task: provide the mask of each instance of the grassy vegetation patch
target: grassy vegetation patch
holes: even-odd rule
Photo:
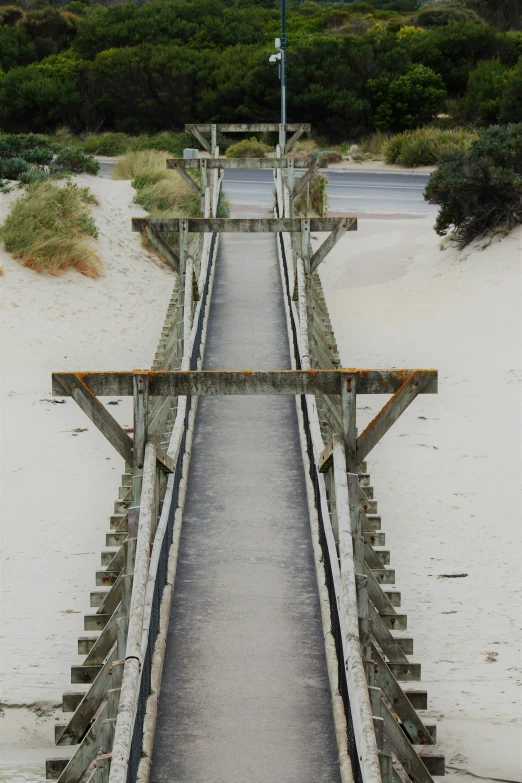
[[[90,278],[98,278],[103,271],[103,267],[91,240],[97,237],[97,229],[87,207],[97,201],[88,188],[82,188],[68,181],[62,188],[50,180],[28,186],[26,194],[14,202],[8,215],[0,229],[0,235],[8,252],[23,265],[40,272],[58,274],[71,267]]]
[[[274,152],[273,148],[253,137],[249,139],[244,139],[228,147],[225,154],[230,158],[247,158],[251,157],[256,158],[264,158],[268,152]]]
[[[412,131],[407,131],[392,138],[384,144],[383,153],[387,163],[401,165],[407,167],[414,167],[426,165],[434,165],[438,163],[443,153],[453,150],[469,148],[476,135],[468,130],[441,130],[430,126]]]

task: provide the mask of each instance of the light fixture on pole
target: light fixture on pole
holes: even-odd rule
[[[286,0],[281,0],[281,38],[275,38],[275,48],[279,50],[276,54],[272,54],[269,58],[270,64],[274,64],[279,63],[279,75],[281,86],[281,124],[285,126],[287,121],[286,106]],[[286,140],[286,133],[284,130],[280,135],[280,143],[283,153]]]

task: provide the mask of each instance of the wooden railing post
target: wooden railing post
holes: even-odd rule
[[[148,374],[142,373],[134,373],[133,380],[133,401],[134,423],[133,454],[132,504],[136,508],[140,503],[145,446],[147,439],[149,396],[149,381]]]

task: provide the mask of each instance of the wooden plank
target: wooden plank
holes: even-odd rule
[[[46,759],[45,766],[46,764],[46,779],[53,780],[58,780],[61,774],[69,762],[69,758],[54,758],[50,759]]]
[[[122,614],[121,602],[115,610],[99,636],[95,643],[88,652],[83,664],[102,664],[110,650],[114,645],[117,639],[117,623]]]
[[[208,141],[202,134],[201,128],[204,127],[206,132],[210,132],[212,126],[204,126],[192,124],[186,124],[184,129],[188,132],[192,133],[206,151],[210,153],[211,151],[211,145]]]
[[[301,232],[301,218],[188,218],[188,232],[193,233],[266,233]],[[179,220],[175,218],[152,218],[144,216],[132,218],[132,231],[137,232],[142,232],[145,225],[151,225],[159,232],[179,232]],[[345,216],[341,217],[315,217],[309,218],[311,231],[321,232],[334,231],[344,221],[352,221],[357,219],[352,216]]]
[[[231,158],[223,157],[225,158],[193,159],[185,159],[181,158],[167,159],[167,168],[174,168],[179,167],[193,169],[200,169],[204,160],[207,170],[224,169],[284,169],[289,167],[291,160],[294,168],[303,169],[307,169],[310,165],[310,160],[303,158]],[[327,166],[326,160],[323,167]]]
[[[405,695],[416,710],[428,710],[428,704],[427,691],[422,689],[404,689]]]
[[[333,230],[317,250],[312,255],[310,267],[312,275],[314,273],[322,262],[347,231],[353,231],[357,230],[357,218],[346,218],[340,222],[338,226]]]
[[[416,397],[420,393],[431,383],[433,377],[431,371],[414,371],[404,382],[400,388],[386,404],[376,417],[370,423],[357,440],[357,457],[358,461],[364,460],[369,453]]]
[[[400,763],[413,781],[416,783],[434,783],[431,776],[417,754],[406,735],[394,718],[384,701],[381,708],[384,721],[385,733],[386,739]]]
[[[401,721],[402,725],[410,740],[415,744],[434,744],[434,740],[404,692],[389,666],[385,662],[375,646],[372,650],[372,658],[375,662],[374,673],[376,683],[388,700]]]
[[[288,154],[298,140],[306,130],[309,130],[309,128],[307,129],[305,124],[301,124],[291,137],[287,141],[284,148],[284,154]]]
[[[282,128],[285,132],[295,132],[302,128],[304,132],[310,132],[311,128],[311,123],[287,123],[282,125],[278,123],[219,123],[215,124],[205,123],[185,124],[185,131],[193,133],[195,128],[201,133],[210,133],[214,125],[217,132],[222,133],[277,132]]]
[[[394,393],[402,384],[403,377],[417,371],[407,370],[372,370],[342,369],[338,370],[294,370],[260,371],[247,370],[235,371],[199,371],[185,372],[157,370],[148,372],[150,396],[167,397],[191,395],[268,394],[340,394],[341,380],[346,375],[357,377],[357,394],[367,394]],[[108,372],[52,373],[53,396],[72,396],[72,390],[63,384],[61,379],[80,377],[81,381],[96,396],[131,396],[133,392],[133,372]],[[435,375],[434,380],[424,389],[422,393],[436,393],[436,371],[419,371]],[[132,442],[126,435],[131,449]]]
[[[174,272],[179,274],[179,256],[169,246],[163,239],[153,226],[147,223],[145,223],[143,227],[144,232],[151,243],[155,248],[165,259]]]
[[[63,390],[57,394],[71,396],[88,417],[102,433],[122,457],[128,462],[132,462],[133,444],[130,438],[89,388],[83,382],[79,374],[69,373],[61,373],[57,379],[58,387]]]
[[[333,464],[333,447],[334,445],[333,440],[330,440],[320,456],[317,463],[317,468],[320,473],[326,473],[330,468]]]
[[[385,623],[379,613],[370,601],[368,608],[369,621],[371,634],[390,661],[399,663],[408,664],[408,659],[400,646],[391,634],[389,626]]]
[[[98,631],[103,629],[109,621],[113,613],[103,613],[105,614],[85,615],[84,618],[84,631]]]
[[[310,182],[320,165],[321,159],[318,157],[309,164],[309,167],[305,174],[295,183],[293,190],[292,196],[295,200],[302,192]]]
[[[357,465],[356,454],[356,399],[357,393],[360,393],[359,384],[359,375],[347,373],[343,375],[341,379],[341,412],[342,432],[346,457],[347,470],[352,473],[356,472]]]
[[[77,744],[81,739],[86,729],[90,722],[94,717],[108,691],[112,686],[112,665],[115,659],[116,651],[116,644],[111,649],[105,663],[99,670],[90,688],[85,695],[60,738],[59,745],[66,745]]]
[[[82,740],[80,745],[61,774],[59,779],[60,783],[78,783],[95,759],[97,754],[101,748],[103,733],[103,721],[105,720],[107,711],[107,704],[105,703]]]
[[[74,712],[82,700],[86,692],[69,691],[63,692],[62,703],[62,711],[65,713]]]
[[[355,581],[356,577],[352,538],[352,527],[350,512],[344,445],[339,439],[334,439],[334,478],[339,536],[339,553],[342,589],[342,603],[339,609],[346,656],[345,665],[349,698],[352,706],[353,727],[363,780],[369,782],[381,783],[377,748],[373,720],[360,648],[357,598]]]
[[[196,196],[201,199],[203,194],[202,194],[200,186],[196,182],[187,172],[185,166],[181,165],[178,159],[169,159],[167,162],[167,167],[175,170],[188,187],[190,187]]]

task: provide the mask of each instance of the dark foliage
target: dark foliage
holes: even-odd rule
[[[467,151],[455,151],[445,155],[437,170],[432,174],[425,193],[426,200],[433,204],[438,204],[440,208],[435,227],[438,233],[444,235],[453,227],[460,248],[496,229],[511,229],[522,222],[522,123],[505,126],[493,126],[481,132],[479,137]]]

